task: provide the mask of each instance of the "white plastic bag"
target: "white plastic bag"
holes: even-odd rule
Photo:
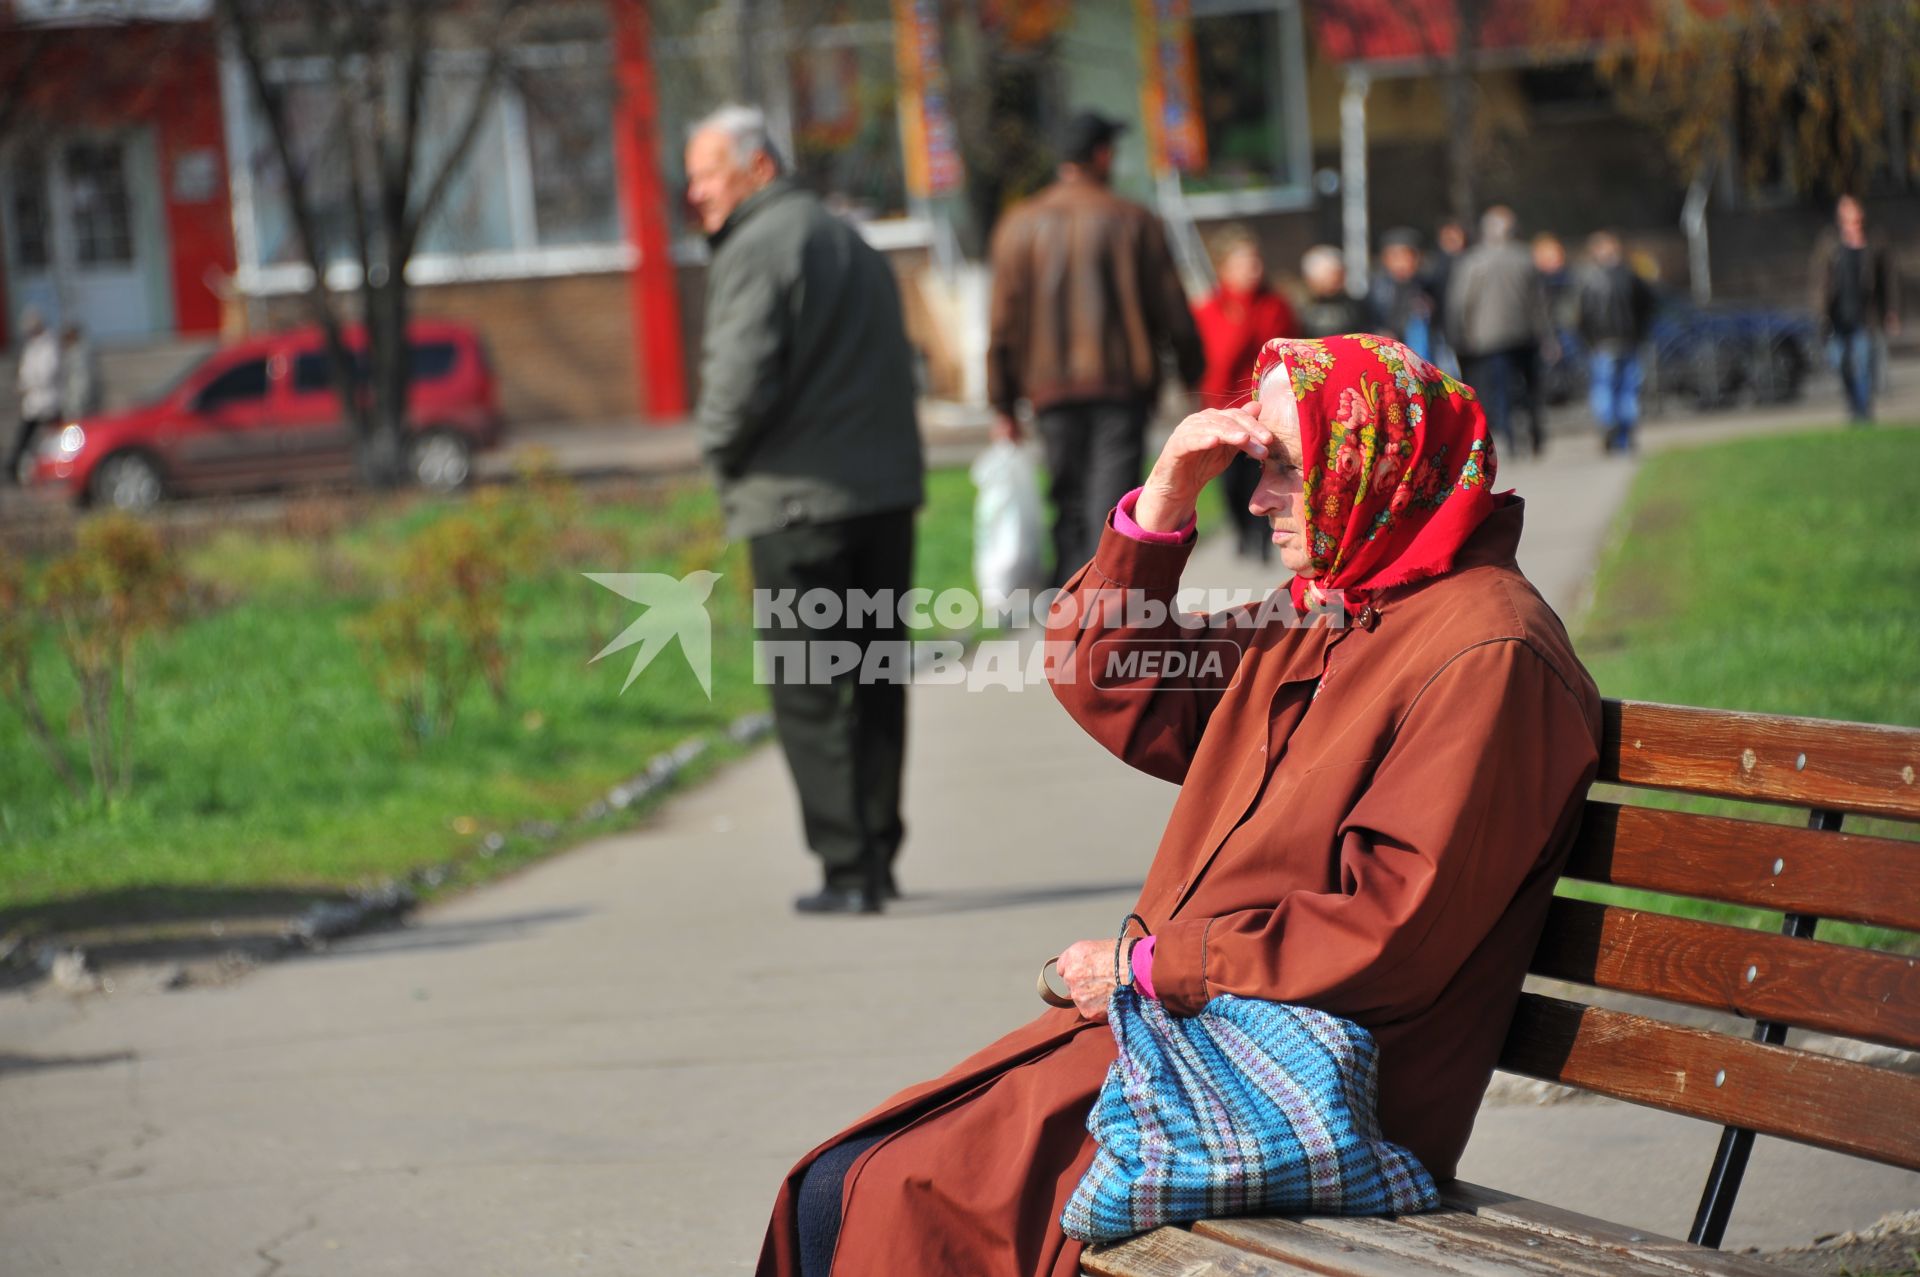
[[[1029,451],[1015,444],[1001,440],[990,445],[973,463],[969,474],[977,490],[974,512],[974,572],[984,610],[990,615],[1004,614],[1015,591],[1040,586],[1044,570],[1044,513],[1035,464]]]

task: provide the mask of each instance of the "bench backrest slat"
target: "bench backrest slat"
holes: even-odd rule
[[[1556,898],[1531,969],[1540,975],[1911,1049],[1920,1049],[1920,957],[1885,953],[1645,911]]]
[[[1920,932],[1920,844],[1894,839],[1591,801],[1564,873],[1571,878]]]
[[[1625,784],[1803,807],[1832,809],[1906,820],[1920,820],[1920,732],[1901,728],[1632,702],[1606,701],[1600,779]]]
[[[1920,1171],[1920,1076],[1747,1040],[1529,993],[1522,995],[1501,1065],[1510,1071],[1689,1116]]]

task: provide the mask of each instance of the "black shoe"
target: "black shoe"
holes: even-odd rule
[[[882,911],[882,902],[874,898],[862,887],[838,887],[830,885],[821,888],[818,892],[796,898],[793,906],[796,912],[804,914],[876,914]]]

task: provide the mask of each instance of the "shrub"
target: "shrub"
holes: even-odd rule
[[[463,695],[475,681],[484,683],[497,707],[509,705],[515,624],[522,610],[510,588],[517,577],[546,569],[555,556],[561,527],[574,506],[571,486],[562,479],[546,479],[511,491],[489,490],[415,532],[401,547],[387,598],[350,626],[372,670],[376,688],[397,713],[403,735],[414,746],[451,733]]]
[[[187,595],[185,579],[156,531],[129,515],[114,514],[89,521],[81,529],[74,549],[46,566],[35,589],[19,568],[9,569],[0,590],[7,620],[1,624],[8,697],[27,722],[55,768],[78,796],[79,788],[33,685],[32,654],[44,625],[71,673],[78,691],[78,721],[86,746],[95,791],[108,801],[130,792],[132,751],[137,705],[137,651],[142,638],[176,624]]]

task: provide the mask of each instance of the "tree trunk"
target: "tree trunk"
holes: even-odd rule
[[[363,467],[367,481],[375,487],[395,487],[403,481],[407,436],[407,409],[410,357],[406,336],[408,297],[401,271],[385,270],[377,281],[370,275],[364,291],[369,382],[368,432],[363,441]]]
[[[1487,0],[1456,0],[1454,43],[1446,70],[1445,91],[1448,132],[1448,192],[1451,214],[1466,227],[1471,227],[1478,213],[1475,177],[1477,158],[1477,86],[1472,68],[1479,45]]]
[[[1446,97],[1448,128],[1447,162],[1448,198],[1451,215],[1463,225],[1471,228],[1476,214],[1474,173],[1475,155],[1474,81],[1463,59],[1456,55],[1446,77]]]

